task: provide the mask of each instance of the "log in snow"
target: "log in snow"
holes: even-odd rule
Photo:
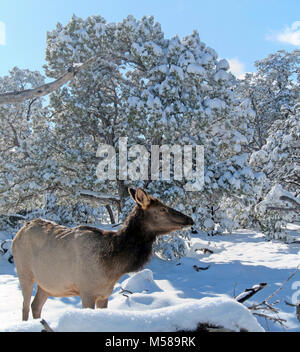
[[[234,298],[240,303],[242,303],[244,302],[250,298],[255,294],[264,288],[267,284],[265,283],[261,283],[257,285],[255,285],[249,289],[245,289],[244,292],[243,292]]]

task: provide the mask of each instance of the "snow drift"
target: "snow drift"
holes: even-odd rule
[[[153,332],[164,332],[184,330],[195,330],[199,323],[203,323],[226,328],[235,331],[246,329],[250,331],[265,331],[245,306],[226,296],[218,297],[206,297],[198,300],[194,299],[179,298],[176,291],[166,292],[153,278],[152,270],[146,269],[133,275],[123,282],[122,292],[127,292],[126,296],[120,295],[118,291],[113,295],[110,308],[103,310],[97,310],[73,308],[58,314],[56,318],[48,321],[49,325],[57,332]],[[33,320],[16,324],[5,327],[3,331],[9,332],[32,331],[41,331],[42,327],[39,320]]]

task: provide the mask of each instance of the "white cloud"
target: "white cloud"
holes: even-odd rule
[[[273,33],[266,35],[266,39],[269,40],[278,41],[282,43],[285,43],[290,44],[296,46],[300,46],[300,21],[294,21],[291,26],[285,28],[281,31],[274,33]]]
[[[231,74],[232,72],[236,77],[240,79],[244,78],[245,72],[245,67],[243,63],[236,58],[226,60],[229,62]]]
[[[6,32],[5,23],[4,23],[0,21],[0,45],[5,45],[6,43]]]

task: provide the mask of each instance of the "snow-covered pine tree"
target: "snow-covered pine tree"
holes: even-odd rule
[[[0,204],[1,212],[10,211],[15,211],[22,208],[31,203],[36,205],[41,198],[44,187],[43,174],[46,172],[47,154],[39,143],[41,140],[41,131],[45,130],[46,122],[45,118],[46,110],[43,108],[41,99],[34,99],[26,102],[11,105],[9,104],[0,106],[0,121],[1,125],[0,134]],[[0,92],[17,91],[36,87],[44,83],[44,78],[39,72],[20,69],[16,67],[10,71],[9,75],[0,78]]]
[[[65,176],[69,181],[68,189],[74,196],[79,189],[117,195],[120,199],[119,210],[123,207],[124,202],[128,195],[126,181],[118,179],[100,182],[96,175],[97,166],[100,159],[96,157],[96,152],[99,145],[104,144],[111,146],[118,152],[119,142],[120,137],[130,136],[129,146],[139,141],[134,133],[134,121],[129,121],[125,108],[127,101],[130,86],[135,84],[134,79],[128,77],[128,72],[132,66],[141,66],[128,56],[133,38],[129,36],[138,36],[138,31],[142,32],[145,20],[141,21],[136,32],[125,31],[122,23],[116,24],[107,24],[105,20],[99,16],[88,17],[85,21],[74,15],[68,25],[64,27],[58,24],[56,29],[48,34],[47,45],[47,60],[46,71],[49,76],[53,77],[64,71],[69,64],[80,63],[92,56],[97,55],[100,59],[75,78],[68,86],[51,95],[51,107],[53,111],[52,121],[56,138],[55,143],[66,151],[58,157],[66,169]],[[149,27],[149,36],[155,36],[153,28]],[[118,176],[118,167],[115,174]]]
[[[204,189],[200,192],[184,192],[183,187],[185,182],[177,181],[172,178],[169,182],[163,181],[153,181],[147,186],[151,191],[161,194],[180,209],[194,214],[197,224],[200,229],[215,233],[215,225],[219,224],[218,233],[231,229],[234,224],[228,217],[228,205],[233,203],[244,204],[247,197],[251,195],[255,182],[260,175],[253,173],[248,164],[248,155],[242,151],[242,145],[250,142],[253,134],[247,125],[248,115],[253,113],[247,102],[240,98],[233,90],[235,82],[234,77],[228,72],[229,66],[226,60],[219,60],[215,51],[200,41],[198,33],[193,34],[181,40],[177,37],[165,41],[160,44],[148,42],[134,46],[133,54],[136,61],[141,61],[147,69],[146,76],[141,79],[142,93],[139,97],[134,91],[129,101],[129,113],[132,119],[141,120],[138,133],[144,135],[145,140],[150,144],[154,136],[160,140],[160,144],[175,145],[203,145],[205,149],[205,182]],[[230,214],[233,219],[236,214]],[[223,201],[230,199],[227,203]]]
[[[248,124],[253,131],[253,139],[244,146],[246,151],[251,152],[250,163],[253,170],[264,173],[265,177],[261,191],[253,194],[254,201],[247,210],[249,224],[258,225],[261,230],[269,236],[285,238],[285,225],[293,216],[293,212],[285,211],[277,211],[273,209],[287,206],[279,199],[282,194],[290,190],[292,198],[299,193],[299,181],[297,176],[299,167],[299,132],[297,128],[298,121],[297,104],[300,94],[300,50],[289,52],[281,50],[255,63],[257,72],[246,74],[244,79],[238,82],[236,90],[241,92],[242,97],[247,99],[254,112],[249,118]]]
[[[273,54],[270,54],[267,58],[255,62],[256,72],[246,74],[244,79],[239,81],[239,85],[236,89],[240,89],[242,96],[248,100],[255,114],[250,115],[249,126],[254,130],[254,137],[251,142],[247,147],[254,151],[260,150],[265,143],[270,133],[270,129],[275,121],[280,120],[285,120],[292,110],[300,95],[300,51],[296,50],[289,52],[281,50]]]
[[[55,221],[61,224],[68,224],[84,222],[94,222],[106,218],[106,210],[100,207],[91,207],[82,203],[63,205],[56,203],[56,195],[61,203],[70,193],[65,192],[67,183],[64,174],[64,168],[60,165],[57,155],[66,152],[61,144],[59,151],[53,142],[55,138],[53,126],[48,108],[44,106],[43,101],[39,97],[23,103],[0,105],[0,120],[1,124],[0,135],[0,211],[1,215],[0,226],[1,230],[9,229],[13,232],[17,231],[24,220],[29,220],[36,217],[41,217]],[[10,71],[10,75],[0,78],[0,92],[20,91],[37,87],[44,83],[44,78],[39,72],[20,69],[16,67]]]
[[[66,26],[58,24],[55,30],[48,33],[46,74],[51,77],[56,77],[72,64],[80,63],[95,55],[99,55],[99,60],[81,73],[66,87],[51,95],[52,119],[55,149],[65,151],[57,154],[57,158],[65,170],[64,177],[69,181],[64,184],[74,195],[79,188],[93,191],[117,194],[121,200],[121,208],[125,210],[127,186],[133,183],[129,180],[98,182],[96,175],[96,168],[99,161],[95,156],[98,145],[104,142],[118,150],[119,137],[128,137],[128,148],[135,144],[143,144],[148,150],[152,144],[182,145],[205,145],[205,185],[203,191],[186,193],[183,188],[185,181],[168,180],[140,180],[139,185],[146,185],[150,193],[158,194],[169,203],[188,213],[193,213],[200,229],[214,232],[216,223],[221,224],[220,231],[231,228],[233,224],[227,217],[228,201],[243,204],[248,196],[252,194],[257,175],[248,167],[248,156],[243,150],[242,145],[249,143],[253,132],[247,125],[248,115],[253,113],[249,105],[234,92],[234,77],[228,72],[229,66],[226,60],[219,60],[215,51],[201,42],[197,32],[182,39],[176,37],[166,40],[160,26],[152,17],[144,17],[139,21],[130,15],[120,23],[107,23],[101,16],[92,16],[84,20],[74,16]]]
[[[255,208],[255,212],[257,220],[266,234],[271,238],[282,239],[286,241],[294,241],[288,235],[286,228],[287,223],[299,219],[300,201],[300,108],[300,103],[298,103],[289,111],[285,120],[279,120],[275,121],[269,130],[269,135],[265,143],[259,151],[252,153],[250,162],[253,168],[262,170],[267,176],[267,182],[266,191],[263,199]]]

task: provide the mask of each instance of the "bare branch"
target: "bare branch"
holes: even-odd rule
[[[28,122],[30,117],[31,111],[31,107],[33,103],[37,100],[37,97],[33,98],[29,103],[27,112],[26,116]]]
[[[300,210],[300,203],[298,202],[294,199],[290,197],[284,195],[280,197],[280,200],[287,201],[294,204],[297,209]]]
[[[198,272],[201,270],[208,270],[210,267],[210,265],[204,267],[200,267],[196,265],[193,265],[193,268]]]
[[[298,271],[300,265],[298,265],[295,271],[284,281],[280,287],[276,290],[268,297],[263,302],[263,303],[267,302],[274,296],[279,292],[280,292],[290,279],[294,277]]]
[[[115,221],[111,207],[112,206],[116,206],[120,214],[121,210],[121,200],[119,196],[113,195],[108,195],[103,193],[95,192],[84,190],[79,190],[77,194],[78,194],[78,196],[82,198],[99,204],[105,206],[109,214],[111,221],[112,224],[115,224]]]
[[[105,206],[108,205],[119,205],[120,201],[120,199],[118,196],[112,195],[108,195],[103,193],[90,191],[86,190],[79,190],[78,193],[78,195],[82,198],[89,200],[95,201]]]
[[[300,203],[296,200],[288,196],[284,195],[282,197],[281,195],[279,199],[283,201],[286,201],[293,204],[296,207],[292,208],[277,207],[271,206],[267,207],[268,210],[282,211],[291,212],[299,212],[300,210]]]
[[[111,224],[115,224],[115,220],[114,217],[113,212],[110,205],[108,204],[105,206],[109,214],[110,218]]]
[[[121,291],[118,293],[121,294],[126,297],[129,298],[128,293],[129,294],[133,294],[134,293],[128,290],[124,289],[121,287]],[[126,294],[127,292],[128,294]]]
[[[0,94],[0,104],[12,104],[24,102],[26,100],[31,99],[35,99],[46,95],[56,90],[74,78],[76,74],[80,72],[80,71],[96,61],[98,57],[94,56],[86,61],[80,65],[74,65],[67,70],[69,71],[66,72],[56,80],[50,83],[48,83],[33,89],[29,89],[15,92],[11,92]]]
[[[290,208],[276,207],[270,206],[272,207],[267,207],[268,210],[283,211],[292,212],[296,212],[297,210],[297,208]]]
[[[284,323],[285,322],[286,322],[288,321],[279,317],[272,316],[261,313],[254,312],[253,315],[255,315],[259,317],[265,318],[266,319],[271,320],[275,322],[280,324],[282,327],[286,327]]]
[[[248,309],[253,311],[258,310],[267,310],[271,311],[275,313],[278,313],[278,310],[274,308],[274,305],[280,302],[278,300],[272,303],[269,303],[270,299],[272,298],[282,290],[283,288],[291,278],[293,278],[297,272],[299,268],[299,264],[296,269],[282,284],[278,289],[273,292],[264,300],[261,303],[252,305],[253,306],[248,307]],[[271,320],[276,320],[274,319],[273,319]]]

